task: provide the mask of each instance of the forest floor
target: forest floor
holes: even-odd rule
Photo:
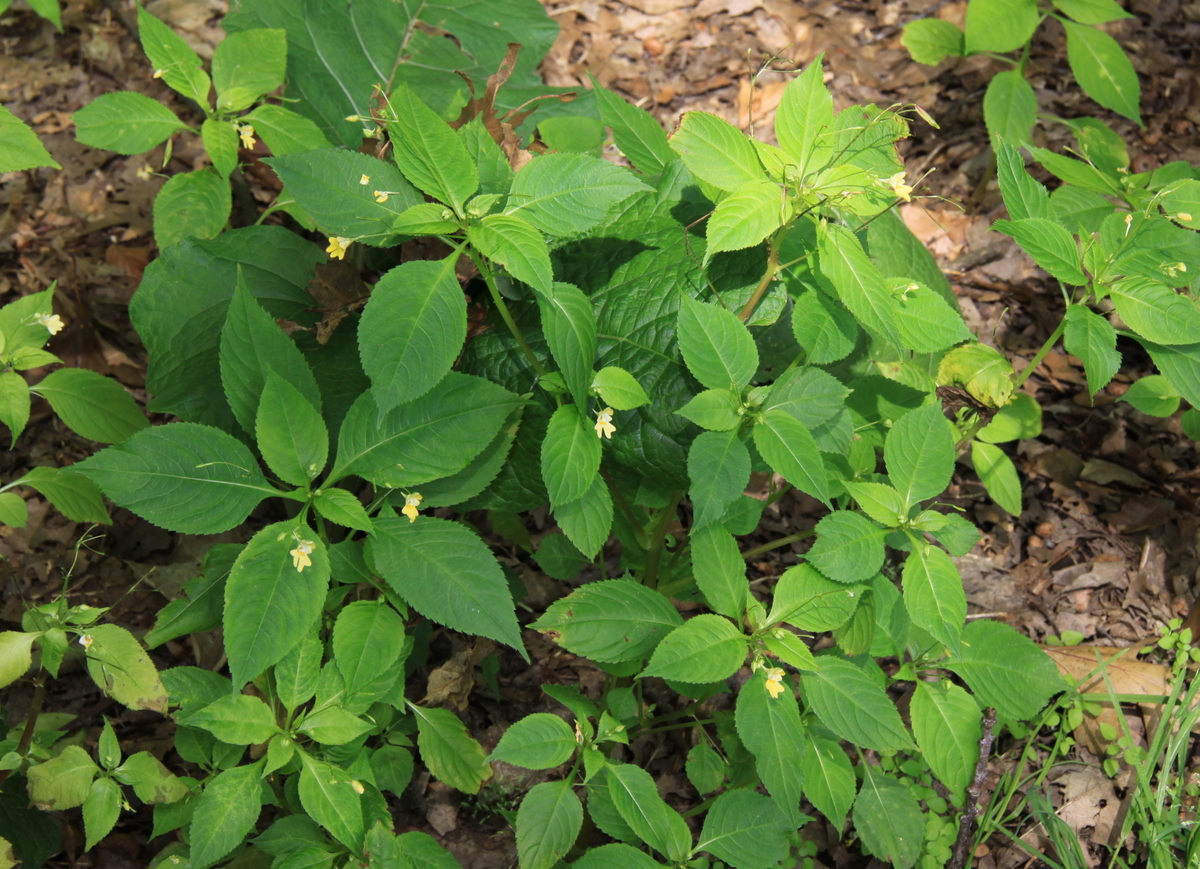
[[[1022,367],[1057,323],[1061,301],[1052,281],[989,224],[1003,214],[982,119],[982,89],[1003,64],[986,58],[948,60],[933,68],[914,63],[898,41],[904,23],[929,14],[962,23],[966,2],[814,0],[546,0],[562,34],[542,66],[547,84],[582,88],[588,74],[653,112],[669,130],[688,109],[711,111],[770,138],[775,107],[792,72],[824,53],[835,103],[918,104],[940,123],[940,131],[918,122],[901,148],[920,197],[901,212],[947,272],[970,328]],[[1200,452],[1174,419],[1147,417],[1119,399],[1131,382],[1153,370],[1140,346],[1122,341],[1122,373],[1090,402],[1079,360],[1053,351],[1024,386],[1046,410],[1044,432],[1010,451],[1024,482],[1024,513],[1015,519],[989,500],[965,460],[948,495],[985,533],[978,547],[960,560],[972,615],[1003,619],[1038,641],[1073,631],[1097,646],[1126,646],[1155,636],[1156,627],[1188,614],[1200,570]],[[69,325],[47,348],[70,364],[114,376],[144,403],[146,355],[129,323],[126,307],[155,249],[151,235],[151,203],[163,177],[138,177],[144,161],[86,148],[74,141],[71,114],[101,93],[131,88],[166,100],[129,28],[134,7],[125,0],[65,0],[63,33],[18,6],[0,16],[0,102],[31,123],[64,169],[0,175],[0,304],[59,281],[56,308]],[[61,594],[69,566],[72,602],[112,607],[111,619],[135,631],[149,629],[156,613],[198,569],[199,557],[214,539],[170,534],[118,509],[111,527],[90,529],[71,523],[33,494],[26,528],[0,527],[0,621],[13,628],[26,606]],[[1130,53],[1142,80],[1143,129],[1089,102],[1069,75],[1061,29],[1052,21],[1038,32],[1031,56],[1032,80],[1043,114],[1063,117],[1099,115],[1123,135],[1137,172],[1180,159],[1200,165],[1200,3],[1190,0],[1130,0],[1135,17],[1107,28]],[[523,713],[548,708],[540,683],[571,683],[594,695],[602,686],[603,673],[527,630],[533,667],[505,659],[500,678],[503,702],[463,662],[474,657],[458,640],[442,639],[429,666],[460,687],[450,698],[486,744]],[[401,807],[398,824],[439,834],[467,869],[498,869],[516,865],[511,834],[501,816],[513,782],[502,782],[465,804],[424,775]],[[101,695],[70,659],[46,702],[61,725],[97,733],[105,715],[125,743],[181,763],[170,751],[173,724],[155,713],[128,711]],[[1087,740],[1050,777],[1055,806],[1093,851],[1111,839],[1122,805],[1124,783],[1095,775]],[[148,807],[85,855],[77,817],[61,816],[65,849],[49,865],[77,867],[142,867],[165,843],[150,840]],[[71,464],[94,449],[60,425],[42,402],[13,449],[0,452],[0,480],[11,480],[29,466]],[[206,57],[221,37],[222,0],[151,0],[146,6],[179,30]],[[682,771],[686,746],[652,737],[631,749],[654,772],[664,795],[681,809],[696,799]],[[816,502],[787,495],[764,513],[764,541],[813,526]],[[157,649],[158,665],[220,665],[219,637],[202,635]],[[538,612],[570,587],[548,578],[521,552],[508,559],[530,589],[527,608]],[[755,588],[764,589],[799,556],[800,546],[775,550],[752,561]],[[812,829],[826,866],[865,866],[833,829]],[[1031,865],[1020,851],[997,840],[976,854],[980,868]],[[9,726],[23,720],[31,692],[20,684],[8,692],[4,710]],[[1066,127],[1047,121],[1035,133],[1039,145],[1060,151],[1070,144]],[[991,780],[1011,767],[1010,742],[998,742]],[[1130,669],[1128,693],[1144,693],[1156,675]],[[201,154],[177,148],[173,169],[190,169]],[[1014,831],[1036,847],[1041,831],[1028,825]],[[1139,711],[1131,707],[1126,717],[1136,734],[1145,732]]]

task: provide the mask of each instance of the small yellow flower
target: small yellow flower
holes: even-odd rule
[[[765,687],[772,698],[776,698],[785,691],[785,687],[783,681],[785,673],[781,668],[770,668],[767,670]]]
[[[387,201],[389,197],[389,193],[385,191],[376,190],[374,193],[374,197],[376,202],[381,204]]]
[[[254,148],[255,144],[255,139],[254,137],[255,131],[252,125],[247,124],[237,126],[237,132],[240,137],[243,148],[250,150]]]
[[[1181,212],[1174,216],[1177,221],[1189,223],[1193,221],[1193,217],[1191,213]]]
[[[149,164],[145,164],[137,170],[136,175],[140,180],[145,181],[149,180],[153,175],[153,170]]]
[[[155,69],[152,77],[155,79],[160,79],[165,74],[166,70],[162,69]]]
[[[935,129],[940,129],[940,126],[925,109],[918,105],[914,105],[914,108],[918,115],[927,123]]]
[[[902,170],[886,180],[896,196],[906,202],[910,202],[913,189],[911,186],[904,184],[905,174]]]
[[[290,551],[295,569],[299,572],[312,565],[312,561],[309,556],[314,551],[315,545],[313,541],[297,538],[297,544],[296,548]]]
[[[612,424],[614,410],[610,407],[606,407],[597,413],[597,420],[594,427],[598,437],[611,439],[612,435],[616,430],[616,426]]]
[[[326,250],[330,257],[340,260],[344,259],[346,251],[350,244],[353,243],[353,239],[337,236],[329,237],[329,244]]]
[[[63,329],[65,324],[61,318],[55,314],[48,314],[40,313],[36,315],[35,320],[49,331],[51,335],[55,335]]]
[[[349,782],[352,788],[357,794],[361,795],[365,793],[365,789],[363,785],[357,780],[352,780]]]
[[[94,638],[90,635],[85,634],[80,636],[79,640],[79,644],[83,646],[85,650],[89,650],[94,641]]]
[[[359,181],[360,185],[365,186],[369,185],[370,181],[370,176],[366,175],[367,174],[362,174]]]
[[[353,115],[347,116],[343,119],[348,122],[355,123],[359,122],[363,119],[358,115],[357,114]]]
[[[419,507],[424,497],[419,493],[412,493],[405,496],[405,505],[401,511],[404,515],[408,517],[411,523],[414,522],[418,515]]]

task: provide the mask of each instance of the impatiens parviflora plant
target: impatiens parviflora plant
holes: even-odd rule
[[[261,100],[284,82],[287,62],[287,44],[284,30],[260,28],[228,35],[215,49],[210,74],[204,71],[202,60],[182,37],[139,4],[138,23],[141,44],[153,68],[153,78],[162,80],[204,117],[197,129],[179,118],[171,109],[143,94],[131,91],[102,95],[74,114],[77,138],[82,144],[137,156],[167,142],[161,165],[165,170],[173,154],[173,137],[183,130],[200,136],[211,165],[171,176],[154,199],[152,228],[160,250],[186,237],[213,238],[226,228],[232,209],[230,178],[239,167],[239,147],[250,151],[260,137],[276,156],[328,146],[328,141],[313,121],[287,108]],[[276,210],[285,210],[303,224],[309,221],[285,193],[276,201]],[[154,171],[148,163],[137,174],[148,181]]]
[[[1034,34],[1044,22],[1055,20],[1065,32],[1067,61],[1074,76],[1086,95],[1100,105],[1140,124],[1140,83],[1129,56],[1100,25],[1135,17],[1113,0],[969,0],[963,28],[937,17],[922,17],[907,23],[900,40],[918,63],[939,65],[946,57],[988,56],[1013,66],[992,76],[983,99],[984,123],[993,142],[1002,137],[1014,145],[1030,146],[1033,128],[1041,113],[1034,90],[1026,77],[1034,67],[1029,57]],[[1105,127],[1099,120],[1085,117],[1076,119],[1059,119],[1079,135],[1088,136]]]
[[[527,792],[515,819],[521,867],[702,865],[710,856],[740,869],[765,869],[803,850],[801,799],[841,827],[850,818],[864,850],[902,866],[941,865],[952,830],[925,824],[922,807],[944,810],[931,786],[903,773],[905,755],[920,752],[957,807],[975,768],[982,705],[1015,722],[1034,715],[1062,686],[1048,657],[1004,624],[965,620],[967,601],[952,557],[968,551],[979,532],[957,513],[933,508],[952,476],[957,446],[978,421],[947,421],[937,394],[939,373],[986,406],[962,359],[940,371],[948,350],[978,346],[912,238],[889,210],[913,194],[894,149],[908,125],[899,113],[856,105],[836,114],[817,62],[787,87],[775,126],[779,147],[761,144],[712,114],[689,112],[670,140],[647,114],[598,89],[602,117],[634,169],[582,154],[517,155],[517,171],[478,119],[452,129],[403,84],[382,100],[377,120],[388,144],[381,157],[325,148],[271,159],[289,192],[329,238],[328,248],[270,226],[177,243],[149,267],[130,314],[150,353],[152,406],[183,421],[147,429],[75,466],[117,504],[177,533],[216,534],[240,526],[264,499],[274,499],[272,520],[243,546],[220,545],[146,638],[149,645],[222,625],[230,677],[183,666],[162,673],[178,722],[177,750],[205,774],[192,796],[155,808],[156,834],[186,829],[170,853],[202,869],[250,849],[284,861],[407,866],[454,864],[427,835],[392,835],[385,793],[403,793],[418,757],[434,777],[470,795],[492,776],[490,759],[563,773]],[[545,571],[571,578],[590,560],[605,575],[551,606],[532,626],[609,674],[601,697],[545,686],[566,717],[540,712],[513,725],[490,757],[453,712],[408,697],[405,677],[425,663],[432,626],[497,640],[525,656],[515,605],[523,592],[475,530],[479,521],[526,550],[535,548],[518,514],[548,503],[557,528],[533,552]],[[385,265],[367,300],[315,311],[306,289],[318,261],[366,249],[367,259],[418,236],[441,258]],[[694,831],[619,747],[632,737],[670,729],[689,740],[688,778],[703,797]],[[772,502],[794,486],[828,510],[812,527],[742,552],[736,537],[755,532],[764,503],[743,495],[753,470],[779,475]],[[813,544],[766,596],[751,592],[744,561],[757,553],[810,538]],[[701,706],[747,664],[752,674],[731,703]],[[886,689],[897,682],[915,687],[907,726]],[[616,842],[592,848],[583,818]],[[834,644],[814,654],[811,636],[832,633]],[[683,619],[672,600],[708,610]],[[468,310],[482,307],[487,317],[468,330]],[[258,832],[263,804],[275,820]]]
[[[44,396],[62,421],[79,435],[104,444],[119,443],[149,425],[131,396],[115,381],[90,370],[78,368],[58,368],[31,386],[22,372],[63,363],[43,346],[66,325],[52,309],[55,284],[45,290],[24,296],[0,308],[0,422],[7,426],[13,446],[29,421],[32,398]],[[13,490],[24,485],[41,493],[66,517],[78,522],[108,523],[109,519],[101,494],[87,478],[47,466],[38,466],[0,486],[0,524],[24,528],[29,514],[24,499]]]

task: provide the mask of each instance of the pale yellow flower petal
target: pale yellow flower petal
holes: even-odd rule
[[[419,507],[424,497],[419,493],[411,493],[405,497],[405,505],[400,512],[409,518],[410,523],[414,522],[419,514]]]
[[[347,249],[354,240],[344,237],[335,236],[329,238],[329,244],[325,251],[334,259],[343,260]]]
[[[255,144],[255,131],[252,125],[246,124],[237,126],[237,132],[240,137],[243,148],[250,150],[254,148]]]
[[[376,190],[374,193],[375,202],[380,203],[385,203],[388,199],[389,193],[385,191]]]
[[[613,414],[613,408],[607,407],[597,413],[597,420],[594,427],[598,437],[611,439],[612,434],[616,432],[616,427],[612,424]]]
[[[47,315],[39,313],[36,317],[36,321],[47,329],[51,335],[55,335],[65,327],[65,323],[58,315],[54,314]]]

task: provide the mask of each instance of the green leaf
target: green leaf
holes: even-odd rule
[[[711,609],[720,614],[739,620],[745,611],[749,593],[745,562],[732,535],[721,525],[714,524],[691,534],[693,571],[696,583]]]
[[[1200,406],[1200,344],[1170,347],[1155,344],[1145,340],[1141,342],[1162,374],[1167,378],[1182,397],[1195,407]]]
[[[155,71],[155,77],[160,78],[175,91],[206,108],[209,104],[210,79],[202,69],[202,60],[186,41],[169,26],[139,5],[137,14],[139,39],[146,55]]]
[[[557,153],[536,157],[517,172],[509,192],[507,214],[517,216],[553,238],[582,234],[598,225],[611,209],[634,194],[649,189],[647,185],[626,169],[590,155]]]
[[[727,389],[708,389],[694,396],[683,408],[675,412],[706,429],[716,431],[728,431],[740,426],[743,419],[743,406],[739,396]]]
[[[972,781],[979,756],[979,742],[981,734],[980,711],[976,703],[964,689],[948,680],[936,682],[919,681],[910,708],[913,732],[922,753],[937,777],[946,785],[956,803],[961,804],[966,790]]]
[[[1120,174],[1129,167],[1130,159],[1124,140],[1106,124],[1097,118],[1081,117],[1068,122],[1078,144],[1081,156],[1106,173]]]
[[[67,425],[85,438],[103,443],[118,443],[127,439],[150,424],[129,394],[115,381],[87,369],[75,368],[63,368],[51,373],[37,385],[36,391],[46,397],[54,410]]]
[[[626,155],[634,166],[647,175],[658,175],[667,164],[677,159],[671,149],[666,136],[659,123],[649,112],[631,105],[615,93],[600,86],[589,73],[602,122],[612,129],[615,143],[619,150]]]
[[[1070,285],[1083,286],[1087,279],[1080,265],[1080,258],[1076,241],[1061,224],[1045,218],[1026,218],[1018,220],[998,220],[992,225],[994,230],[1011,236],[1036,263],[1054,277]]]
[[[713,792],[722,785],[726,778],[728,764],[706,741],[693,746],[688,753],[686,763],[686,773],[689,780],[701,795]]]
[[[73,466],[72,471],[82,472],[120,506],[128,508],[149,521],[174,531],[195,534],[219,533],[240,524],[263,498],[276,493],[261,475],[249,450],[232,436],[210,427],[185,422],[142,430],[123,443],[108,448]]]
[[[554,782],[543,782],[530,789],[522,801],[516,817],[516,835],[518,855],[522,869],[551,869],[573,846],[582,826],[583,818],[583,807],[569,780]]]
[[[1167,379],[1160,375],[1147,375],[1134,382],[1121,398],[1131,404],[1142,413],[1158,417],[1167,417],[1173,415],[1180,407],[1180,394]]]
[[[1016,469],[1009,457],[998,446],[973,440],[972,445],[972,461],[976,472],[988,493],[998,505],[1014,516],[1021,515],[1021,485]]]
[[[555,282],[552,296],[538,298],[546,340],[578,408],[587,408],[588,388],[593,384],[593,367],[597,348],[596,321],[590,300],[574,285]]]
[[[454,474],[462,470],[493,441],[508,417],[523,402],[519,398],[485,379],[450,371],[437,386],[419,398],[398,406],[380,418],[372,394],[365,392],[352,405],[343,422],[338,441],[338,455],[328,479],[336,481],[354,473],[391,488],[406,488]]]
[[[551,418],[541,450],[542,475],[550,495],[551,503],[556,506],[578,500],[586,494],[597,477],[602,455],[601,443],[595,432],[586,424],[576,405],[564,405],[556,410]]]
[[[281,730],[269,707],[258,697],[242,694],[235,694],[221,697],[186,718],[187,726],[201,728],[210,732],[220,741],[237,745],[264,743]]]
[[[806,426],[789,413],[781,409],[770,409],[765,412],[753,429],[754,443],[762,457],[773,469],[799,490],[812,496],[831,507],[827,474],[817,444]]]
[[[841,829],[845,818],[855,800],[857,783],[853,769],[844,750],[834,741],[813,735],[809,739],[799,768],[804,784],[804,795],[836,828]]]
[[[358,335],[363,368],[371,379],[375,402],[381,414],[426,393],[442,380],[460,354],[466,335],[466,307],[462,290],[455,275],[456,255],[443,260],[421,260],[408,262],[389,270],[375,286],[362,315]]]
[[[1053,219],[1046,188],[1026,172],[1024,159],[1019,151],[1003,133],[993,140],[997,158],[997,175],[1006,208],[1014,220],[1033,218]]]
[[[894,315],[897,328],[906,348],[923,353],[933,353],[962,342],[973,340],[973,336],[966,326],[956,304],[952,307],[936,292],[918,283],[904,279],[889,281],[889,285],[895,295],[896,303]]]
[[[72,521],[106,524],[111,521],[104,504],[102,495],[95,483],[85,476],[73,472],[81,469],[79,462],[68,471],[47,467],[36,467],[9,485],[28,485],[43,495],[65,516]]]
[[[844,583],[853,583],[868,579],[876,573],[882,564],[884,553],[884,530],[859,514],[844,510],[836,510],[820,520],[815,529],[818,538],[807,554],[808,561],[829,578]]]
[[[323,645],[313,633],[307,633],[276,664],[273,671],[276,696],[288,711],[292,712],[315,695],[324,651]]]
[[[901,36],[901,42],[909,51],[914,60],[925,65],[936,65],[948,56],[961,56],[965,53],[964,34],[960,28],[950,22],[936,18],[923,18],[911,22],[905,26]]]
[[[235,690],[283,658],[317,622],[323,606],[330,576],[329,559],[324,545],[310,529],[293,521],[286,521],[265,527],[256,534],[238,556],[227,581],[224,617],[225,647]],[[306,540],[312,545],[311,566],[305,567],[292,552],[298,550],[300,540]]]
[[[1100,24],[1133,17],[1113,0],[1054,0],[1054,5],[1060,10],[1079,23],[1091,25]]]
[[[1140,124],[1140,85],[1131,61],[1115,40],[1106,33],[1093,27],[1064,20],[1062,24],[1066,31],[1068,61],[1072,71],[1086,93],[1099,104]]]
[[[770,624],[785,622],[805,631],[822,632],[839,628],[850,619],[863,595],[866,586],[854,585],[850,586],[825,578],[810,565],[802,563],[787,569],[776,584],[772,607],[765,623]]]
[[[531,625],[573,653],[599,662],[614,663],[648,658],[665,635],[684,622],[665,597],[631,580],[618,579],[590,583],[551,605],[543,616]]]
[[[254,127],[256,135],[264,141],[275,157],[282,157],[302,152],[329,148],[329,142],[316,124],[309,118],[283,107],[270,104],[261,104],[241,119]]]
[[[421,707],[411,703],[409,707],[416,718],[418,730],[418,745],[423,760],[436,778],[465,793],[475,794],[492,773],[486,755],[479,743],[471,737],[462,721],[453,713],[446,709]]]
[[[645,391],[635,379],[625,369],[614,366],[606,366],[595,373],[591,386],[598,392],[601,400],[618,411],[631,410],[651,402]]]
[[[570,541],[589,559],[594,558],[607,541],[613,524],[614,512],[612,497],[603,478],[597,475],[586,493],[580,499],[557,505],[554,512],[555,519]]]
[[[569,725],[559,716],[548,713],[533,713],[522,718],[508,728],[488,760],[501,761],[529,769],[552,769],[567,761],[574,753],[578,746],[575,735]]]
[[[0,372],[0,421],[9,428],[11,436],[11,445],[15,447],[16,440],[26,427],[30,413],[30,390],[24,377],[12,371]]]
[[[1006,70],[996,74],[988,84],[983,101],[983,108],[985,123],[993,145],[1000,139],[1016,145],[1031,143],[1032,130],[1037,121],[1037,99],[1033,89],[1020,70]],[[1036,215],[1041,218],[1050,215]]]
[[[1080,235],[1098,232],[1105,218],[1114,213],[1114,204],[1096,192],[1069,184],[1065,184],[1054,191],[1050,197],[1052,216],[1074,233]]]
[[[798,705],[790,682],[785,680],[782,693],[773,698],[767,690],[766,670],[760,670],[739,691],[736,706],[736,724],[738,736],[753,756],[758,774],[784,817],[794,828],[800,824],[801,767],[808,736],[800,720]]]
[[[1169,345],[1192,344],[1200,341],[1200,311],[1191,300],[1168,287],[1142,278],[1133,278],[1116,282],[1110,289],[1110,295],[1121,319],[1140,335],[1156,343]]]
[[[721,519],[729,505],[741,495],[748,483],[751,465],[748,449],[739,436],[737,430],[727,432],[704,432],[695,439],[688,453],[687,464],[688,474],[691,480],[690,495],[694,511],[693,532]]]
[[[832,153],[832,141],[833,107],[832,98],[823,81],[824,65],[824,54],[815,58],[803,72],[789,83],[782,95],[775,119],[775,132],[780,145],[796,162],[800,176],[823,168]]]
[[[721,794],[709,809],[695,850],[708,852],[736,869],[769,869],[780,864],[789,854],[789,836],[795,831],[796,823],[790,821],[774,802],[751,790],[735,789]]]
[[[371,754],[370,765],[379,789],[389,791],[397,796],[401,796],[411,780],[414,768],[413,757],[410,750],[400,747],[385,744]]]
[[[1163,192],[1159,203],[1165,213],[1180,225],[1190,229],[1200,228],[1200,181],[1193,179],[1187,179]]]
[[[908,518],[908,506],[898,491],[888,484],[865,482],[843,482],[843,486],[867,516],[885,526],[896,527]]]
[[[464,202],[479,189],[478,172],[465,147],[450,127],[440,118],[402,82],[390,95],[388,134],[393,146],[397,164],[406,177],[419,189],[451,207],[461,215]]]
[[[738,129],[720,117],[706,112],[690,111],[684,114],[679,127],[670,137],[670,145],[694,176],[722,190],[731,191],[750,183],[764,180],[765,174],[753,143]]]
[[[793,334],[797,342],[805,351],[807,360],[812,364],[816,365],[839,361],[851,352],[857,342],[858,328],[853,315],[837,301],[816,290],[808,290],[795,299],[791,317]]]
[[[802,675],[802,687],[810,707],[821,721],[839,737],[859,745],[881,751],[893,751],[912,747],[912,743],[894,704],[878,682],[852,662],[839,657],[822,656],[820,670]]]
[[[701,303],[685,296],[681,298],[678,320],[678,335],[680,348],[688,368],[700,383],[711,389],[731,389],[739,391],[750,382],[759,365],[758,353],[749,331],[730,311],[710,304]]]
[[[155,240],[161,250],[185,238],[211,239],[220,234],[228,222],[232,206],[231,190],[228,181],[214,171],[202,169],[172,176],[155,197],[153,209],[153,224]]]
[[[745,660],[747,649],[747,639],[727,618],[712,614],[703,614],[689,620],[666,636],[655,650],[647,667],[641,675],[645,677],[656,676],[670,680],[694,684],[704,684],[722,681],[735,673]]]
[[[373,246],[387,245],[394,241],[393,221],[407,209],[421,202],[421,198],[394,164],[354,151],[323,147],[318,150],[308,150],[271,158],[266,161],[278,174],[287,191],[327,235],[345,237]],[[378,193],[388,194],[384,202],[378,202]]]
[[[145,709],[166,713],[168,697],[157,669],[145,651],[129,631],[116,625],[108,624],[96,624],[88,628],[86,636],[92,639],[86,646],[88,672],[101,690],[130,709]]]
[[[127,90],[98,97],[73,115],[77,140],[86,145],[128,155],[136,155],[152,149],[163,142],[175,132],[186,127],[169,108],[144,95]]]
[[[97,843],[111,832],[119,816],[122,801],[120,788],[116,782],[109,778],[99,777],[92,782],[88,795],[82,806],[82,811],[85,833],[85,850],[90,851]]]
[[[1065,689],[1054,662],[1030,640],[1006,625],[986,619],[970,622],[963,630],[961,651],[945,662],[944,666],[961,676],[974,693],[981,706],[993,706],[1004,720],[1012,721],[1031,718],[1037,714],[1051,697]]]
[[[195,808],[188,832],[191,865],[201,869],[219,861],[240,844],[253,827],[261,811],[262,785],[258,764],[235,767],[221,772],[206,782]]]
[[[99,771],[99,767],[83,749],[74,745],[69,745],[56,757],[42,763],[30,765],[26,773],[29,797],[36,807],[44,811],[71,809],[82,805],[88,797],[93,779]]]
[[[924,844],[925,818],[916,797],[900,782],[868,763],[863,763],[863,785],[854,806],[853,822],[861,837],[864,848],[867,852],[902,869],[907,869],[915,864]]]
[[[708,244],[705,249],[705,262],[709,261],[717,252],[739,250],[756,246],[779,228],[784,222],[784,207],[783,194],[778,184],[767,181],[756,181],[737,188],[719,202],[708,221],[706,231]]]
[[[338,615],[333,630],[333,658],[345,681],[347,692],[351,694],[358,693],[397,666],[404,649],[404,623],[395,610],[383,600],[370,601],[356,601],[346,605]]]
[[[535,556],[538,565],[549,577],[563,581],[567,581],[576,577],[581,568],[590,561],[569,539],[565,534],[547,534],[538,546]]]
[[[905,562],[902,575],[905,605],[913,622],[951,649],[958,649],[962,626],[965,621],[967,606],[962,580],[956,565],[945,552],[920,540],[913,544],[912,551]],[[984,444],[974,444],[978,446],[991,446]]]
[[[322,517],[345,527],[367,532],[373,529],[372,523],[364,507],[357,497],[344,489],[332,488],[318,489],[313,496],[312,505]]]
[[[890,479],[902,497],[907,507],[940,494],[948,487],[954,468],[954,443],[949,423],[943,416],[940,402],[925,405],[902,416],[888,433],[884,447],[884,455]]]
[[[374,728],[374,723],[369,723],[338,706],[328,706],[305,716],[297,728],[301,732],[311,737],[318,743],[329,745],[342,745],[356,739]]]
[[[6,525],[13,528],[23,528],[28,520],[28,509],[23,498],[14,492],[2,492],[0,496],[0,524]]]
[[[13,172],[42,167],[61,168],[46,149],[32,129],[5,107],[0,106],[0,155],[0,172]]]
[[[423,615],[454,630],[488,637],[509,645],[525,656],[507,582],[489,549],[474,533],[463,526],[445,519],[422,517],[413,522],[393,516],[374,519],[374,530],[368,539],[369,561],[397,594]]]
[[[38,632],[24,632],[6,631],[0,633],[0,687],[4,687],[14,682],[28,671],[32,663],[31,647],[33,642],[42,635]]]
[[[608,789],[613,803],[622,818],[636,835],[673,862],[682,862],[691,851],[691,834],[683,818],[660,797],[653,779],[648,772],[631,764],[615,764],[607,767]]]
[[[1034,397],[1026,393],[1016,393],[1012,402],[1000,409],[991,422],[979,431],[976,438],[987,443],[1000,443],[1036,437],[1042,433],[1042,409]]]
[[[1090,164],[1040,148],[1030,147],[1030,152],[1048,171],[1069,184],[1076,185],[1090,191],[1110,195],[1119,192],[1115,181]]]
[[[1030,40],[1040,21],[1036,0],[973,0],[968,6],[965,27],[965,49],[968,54],[983,52],[1004,53],[1017,50]]]
[[[354,850],[359,850],[364,834],[363,805],[358,793],[354,787],[355,781],[349,773],[339,767],[314,758],[305,752],[300,752],[302,764],[298,785],[298,793],[304,811],[343,844]]]
[[[1195,409],[1189,409],[1184,412],[1180,418],[1181,427],[1184,433],[1193,440],[1200,440],[1200,412]]]
[[[290,383],[271,369],[267,374],[258,406],[255,428],[257,443],[267,465],[280,479],[298,486],[306,486],[319,475],[326,465],[328,457],[328,434],[324,421],[308,399]]]
[[[228,179],[229,175],[237,168],[239,139],[235,124],[229,121],[208,118],[202,123],[201,134],[204,147],[212,162],[213,167],[223,179]]]
[[[112,772],[121,783],[131,785],[139,799],[148,804],[166,804],[176,802],[189,796],[190,789],[185,781],[169,772],[158,758],[146,751],[140,751],[127,758],[123,764]]]
[[[505,267],[512,276],[528,284],[543,294],[552,295],[553,275],[548,248],[541,232],[521,217],[504,214],[494,214],[485,216],[479,223],[468,226],[467,235],[469,242],[486,256]]]
[[[904,345],[896,324],[896,301],[889,291],[886,279],[865,253],[859,240],[849,229],[833,224],[826,224],[818,236],[820,272],[833,284],[840,300],[865,328],[897,347]]]
[[[263,28],[227,34],[216,46],[212,61],[212,78],[217,91],[217,111],[236,112],[248,108],[261,96],[277,89],[283,82],[287,65],[287,43],[285,30]]]
[[[663,869],[662,865],[643,852],[627,844],[618,842],[590,848],[576,861],[570,864],[570,869]],[[589,813],[592,807],[590,796],[589,797]]]

